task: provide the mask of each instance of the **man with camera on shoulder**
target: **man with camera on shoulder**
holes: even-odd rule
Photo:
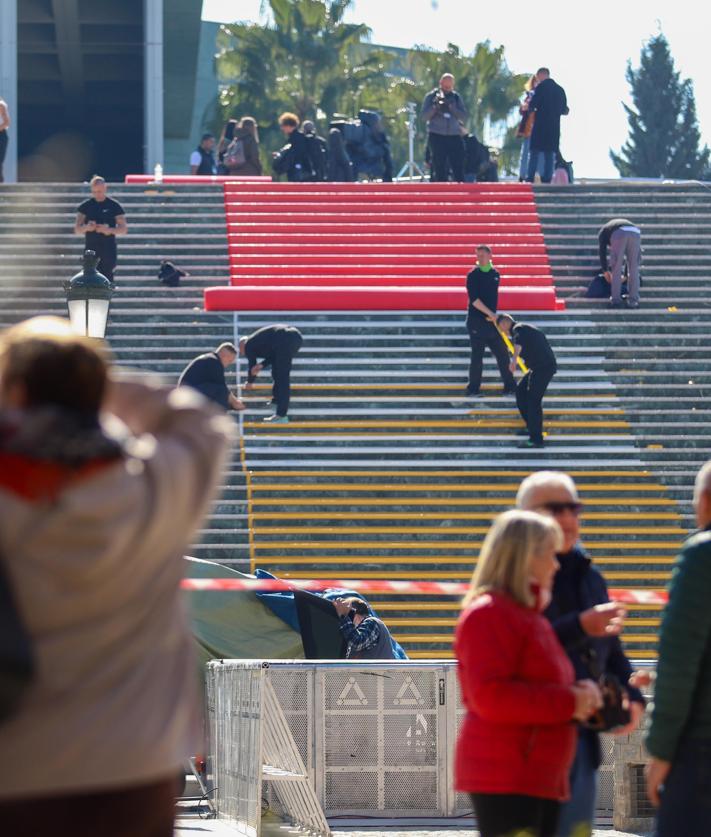
[[[601,762],[600,732],[609,731],[616,735],[629,734],[637,728],[643,716],[645,701],[632,679],[633,669],[623,650],[619,636],[623,629],[626,612],[618,603],[610,602],[605,581],[579,543],[582,506],[575,483],[568,474],[554,471],[538,471],[522,481],[516,500],[517,508],[553,517],[562,530],[564,538],[562,552],[557,554],[559,568],[554,580],[551,601],[545,613],[573,665],[578,679],[597,680],[606,703],[592,721],[580,726],[577,751],[570,775],[570,799],[562,805],[556,837],[591,837],[594,819],[597,785],[597,772]]]
[[[450,169],[453,181],[464,182],[464,145],[461,128],[468,115],[461,96],[454,89],[455,79],[452,74],[446,72],[440,79],[439,86],[426,95],[424,100],[421,114],[428,127],[428,141],[432,156],[432,182],[447,182]]]

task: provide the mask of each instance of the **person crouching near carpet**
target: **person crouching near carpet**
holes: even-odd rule
[[[562,544],[562,532],[556,522],[532,512],[510,511],[499,516],[486,536],[456,630],[455,647],[462,696],[467,712],[457,743],[455,768],[457,789],[471,795],[481,837],[500,837],[525,831],[527,837],[555,837],[560,802],[569,796],[569,770],[575,754],[577,735],[574,721],[588,719],[603,702],[597,685],[588,679],[576,682],[573,668],[542,612],[550,601],[553,580],[559,566],[556,555]]]

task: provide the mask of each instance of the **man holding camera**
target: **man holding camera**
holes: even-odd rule
[[[339,618],[339,629],[347,644],[346,659],[368,659],[372,660],[395,659],[391,635],[386,625],[371,613],[367,603],[361,599],[354,597],[346,599],[339,598],[334,601],[334,606]]]
[[[600,675],[616,678],[629,699],[629,715],[625,725],[610,730],[617,735],[629,734],[637,728],[643,716],[645,704],[641,692],[630,683],[632,668],[623,650],[619,637],[624,625],[625,609],[609,599],[605,580],[580,545],[580,518],[583,509],[574,480],[564,472],[538,471],[522,481],[517,494],[516,505],[520,509],[554,517],[564,535],[563,550],[557,556],[560,567],[555,577],[551,601],[545,612],[575,669],[576,679],[599,679]],[[570,777],[570,799],[562,806],[556,837],[588,837],[592,834],[597,788],[597,771],[602,761],[598,730],[582,725],[579,731],[578,746]]]
[[[439,86],[426,95],[424,100],[421,114],[428,127],[428,141],[432,156],[432,182],[447,182],[451,170],[452,179],[457,182],[464,182],[464,146],[461,128],[468,115],[461,96],[454,89],[455,79],[452,74],[446,73],[440,79]]]

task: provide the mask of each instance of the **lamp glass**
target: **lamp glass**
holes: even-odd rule
[[[86,335],[86,308],[88,301],[84,299],[68,300],[68,307],[71,326],[76,333],[82,335]]]
[[[106,331],[109,307],[109,300],[101,299],[90,299],[88,302],[88,327],[86,333],[88,337],[104,339]]]

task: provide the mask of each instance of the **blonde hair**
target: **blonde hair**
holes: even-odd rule
[[[505,593],[521,605],[531,608],[535,603],[534,596],[530,588],[530,561],[548,546],[553,546],[557,552],[562,547],[563,537],[560,527],[554,520],[532,512],[515,510],[503,513],[496,518],[483,543],[477,564],[472,577],[470,588],[462,603],[464,608],[481,594],[493,591]]]
[[[532,74],[524,86],[524,91],[528,92],[532,91],[537,85],[538,80],[536,74]]]

